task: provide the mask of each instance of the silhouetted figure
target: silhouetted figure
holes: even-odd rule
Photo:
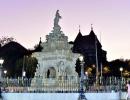
[[[0,100],[2,99],[2,95],[1,86],[2,85],[0,81]]]
[[[125,100],[130,100],[130,81],[128,81],[127,86],[127,99]]]
[[[50,78],[50,70],[48,70],[47,73],[47,78]]]

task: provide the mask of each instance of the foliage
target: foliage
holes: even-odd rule
[[[81,69],[80,64],[80,60],[78,58],[76,62],[75,70],[78,74],[80,77]]]
[[[26,77],[28,77],[29,78],[34,76],[34,73],[38,63],[36,58],[34,57],[28,56],[24,56],[24,57],[17,60],[16,63],[16,72],[18,75],[19,76],[23,75],[22,74],[23,69],[26,73]],[[20,73],[19,74],[19,72],[20,72]]]
[[[31,51],[28,50],[18,43],[13,41],[12,41],[6,44],[0,48],[0,57],[4,59],[4,61],[3,68],[7,70],[7,76],[10,77],[16,77],[20,75],[22,74],[18,74],[22,71],[16,72],[16,65],[15,65],[17,60],[21,58],[25,55],[31,55]]]
[[[76,62],[75,66],[76,64],[75,69],[75,70],[78,74],[80,77],[81,73],[81,67],[80,63],[81,63],[79,59],[77,59]],[[85,68],[86,68],[84,63],[84,70],[85,72]]]
[[[13,37],[9,37],[8,36],[0,38],[0,45],[2,46],[14,40],[14,38]]]
[[[121,76],[120,67],[124,68],[123,69],[123,73],[122,71],[123,77],[130,77],[130,60],[117,59],[106,63],[101,66],[103,66],[103,70],[102,71],[103,71],[102,75],[107,77],[108,76],[116,76],[120,77]],[[93,63],[93,65],[86,65],[85,67],[85,71],[87,71],[89,76],[92,76],[90,75],[94,76],[96,73],[96,67]],[[81,70],[80,66],[80,62],[81,61],[77,60],[75,69],[79,76],[80,76],[80,70]],[[100,69],[101,70],[100,65],[99,67],[99,74],[101,74],[100,71],[101,73]]]
[[[130,74],[130,60],[117,59],[115,60],[114,60],[110,62],[109,61],[109,65],[112,77],[113,76],[121,76],[121,73],[119,69],[120,69],[121,66],[123,69],[123,75],[125,75],[125,72],[128,73],[127,76],[130,76],[129,72]]]

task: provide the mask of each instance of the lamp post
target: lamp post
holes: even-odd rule
[[[2,65],[4,61],[3,59],[0,59],[0,79],[2,78]],[[2,93],[1,89],[1,84],[2,86],[1,81],[1,79],[0,81],[0,99],[2,98],[1,91]]]
[[[22,76],[25,77],[26,76],[26,72],[24,70]]]
[[[0,78],[2,78],[2,67],[4,66],[2,66],[4,62],[4,60],[2,59],[0,59]]]
[[[122,78],[123,74],[122,76],[123,68],[124,67],[120,67],[121,77],[121,90],[122,88]]]
[[[7,74],[7,70],[2,71],[4,72],[4,77],[3,75],[6,86],[5,84],[5,87],[9,86],[8,85],[8,79]]]
[[[86,78],[85,76],[85,84],[86,90],[85,91],[89,90],[88,89],[89,81],[88,76],[88,72],[86,70],[85,74]]]
[[[4,70],[4,73],[6,79],[7,70]]]
[[[83,56],[80,56],[79,59],[80,60],[81,72],[80,85],[80,94],[78,100],[87,100],[84,94],[83,86],[84,80],[84,60]]]
[[[25,81],[26,73],[24,70],[22,73],[22,81],[23,87],[25,85]]]
[[[85,72],[87,79],[88,77],[88,72],[87,71]]]
[[[120,86],[119,96],[120,100],[121,100],[121,96],[122,92],[121,94],[122,84],[122,74],[123,68],[121,66],[120,69],[119,69],[121,73],[120,81],[121,79],[120,83],[119,88]]]
[[[122,78],[122,73],[123,69],[124,68],[120,67],[121,76]]]
[[[3,59],[0,59],[0,64],[2,65],[4,61]]]

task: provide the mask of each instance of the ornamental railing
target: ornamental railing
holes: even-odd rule
[[[58,79],[57,84],[53,85],[49,85],[51,81],[50,80],[48,84],[46,81],[46,85],[44,84],[43,86],[43,84],[32,86],[31,85],[32,78],[19,78],[15,79],[9,78],[8,77],[6,78],[0,79],[1,85],[1,90],[4,92],[59,92],[57,93],[62,92],[60,93],[65,92],[79,92],[79,81],[80,83],[79,79],[75,82],[71,80],[66,80],[68,81],[64,80],[63,82],[63,80],[59,80]],[[117,77],[107,77],[99,78],[99,82],[100,83],[96,84],[96,78],[94,77],[88,77],[88,78],[84,80],[84,91],[87,92],[116,92],[120,90],[125,91],[126,91],[126,80],[128,79]]]

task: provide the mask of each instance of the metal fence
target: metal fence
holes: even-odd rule
[[[50,85],[43,86],[42,84],[38,86],[31,86],[31,84],[32,78],[20,78],[14,79],[10,78],[6,77],[8,78],[4,78],[0,80],[1,84],[1,90],[4,92],[79,92],[79,86],[80,82],[81,81],[77,80],[79,82],[77,82],[78,84],[74,84],[71,80],[66,81],[60,80],[58,80],[58,84],[59,84],[61,85],[49,86]],[[126,91],[126,80],[125,78],[115,77],[102,77],[102,78],[100,77],[98,81],[98,84],[94,83],[96,82],[96,78],[94,77],[87,77],[89,78],[85,79],[84,84],[84,91],[87,92],[110,92],[114,91],[116,92],[120,90],[125,91]],[[64,84],[65,81],[67,85]]]

